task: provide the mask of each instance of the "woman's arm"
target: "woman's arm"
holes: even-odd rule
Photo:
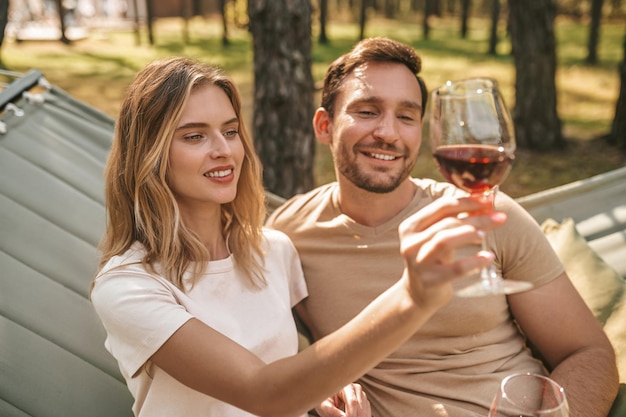
[[[451,281],[475,271],[489,262],[493,256],[483,252],[461,259],[455,259],[455,249],[470,244],[479,244],[482,230],[489,230],[502,224],[506,219],[502,213],[487,214],[457,217],[462,213],[473,213],[483,209],[480,203],[467,199],[441,199],[408,218],[400,227],[401,252],[405,260],[405,270],[400,280],[377,298],[352,320],[335,332],[321,339],[297,355],[266,364],[250,352],[198,320],[192,318],[176,331],[151,358],[152,362],[176,379],[191,388],[261,416],[291,416],[301,414],[314,407],[377,364],[419,329],[438,309],[449,301],[453,294]]]

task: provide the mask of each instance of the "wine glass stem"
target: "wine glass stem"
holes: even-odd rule
[[[495,293],[499,288],[502,282],[502,280],[495,267],[494,262],[491,262],[481,270],[481,278],[483,286],[486,290],[489,290]],[[495,205],[495,197],[498,190],[498,186],[496,186],[491,189],[486,191],[482,194],[482,198],[490,202],[493,208]],[[481,245],[483,251],[489,251],[487,244],[486,238],[483,234]]]
[[[490,262],[488,265],[481,270],[481,278],[484,288],[492,290],[497,289],[501,281],[501,279],[498,274],[495,267],[494,263]],[[481,243],[483,252],[489,250],[484,236]]]

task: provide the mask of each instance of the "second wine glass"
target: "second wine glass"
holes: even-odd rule
[[[490,78],[470,78],[458,81],[450,81],[432,92],[429,127],[432,152],[437,161],[441,173],[450,182],[471,194],[474,198],[487,200],[493,203],[497,187],[507,176],[514,158],[515,144],[513,124],[495,80]],[[531,283],[523,281],[504,280],[497,272],[493,263],[481,271],[481,281],[457,291],[457,295],[469,297],[497,294],[509,294],[525,291],[533,287]],[[483,238],[483,249],[487,248]]]
[[[489,417],[569,417],[569,408],[564,389],[558,383],[546,376],[529,373],[517,373],[504,378],[490,408]]]

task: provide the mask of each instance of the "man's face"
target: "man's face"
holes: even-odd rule
[[[365,66],[359,67],[343,81],[336,99],[334,117],[328,121],[329,144],[332,152],[338,179],[342,176],[357,187],[376,193],[384,193],[391,192],[407,179],[416,162],[421,143],[422,127],[422,103],[421,90],[414,74],[405,65],[394,63],[370,63]]]

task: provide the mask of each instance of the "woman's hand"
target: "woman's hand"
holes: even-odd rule
[[[316,407],[316,411],[320,417],[371,417],[371,411],[370,404],[365,393],[359,384],[353,383],[346,386],[339,392],[326,400]]]
[[[420,210],[401,223],[399,230],[402,255],[405,259],[405,269],[404,278],[409,291],[415,303],[428,310],[439,308],[449,301],[453,294],[451,282],[455,279],[470,275],[489,263],[494,258],[492,253],[478,251],[472,255],[459,258],[456,253],[457,249],[470,245],[480,245],[482,233],[500,226],[506,221],[506,214],[491,210],[491,203],[469,198],[454,199],[450,198],[441,198]]]

